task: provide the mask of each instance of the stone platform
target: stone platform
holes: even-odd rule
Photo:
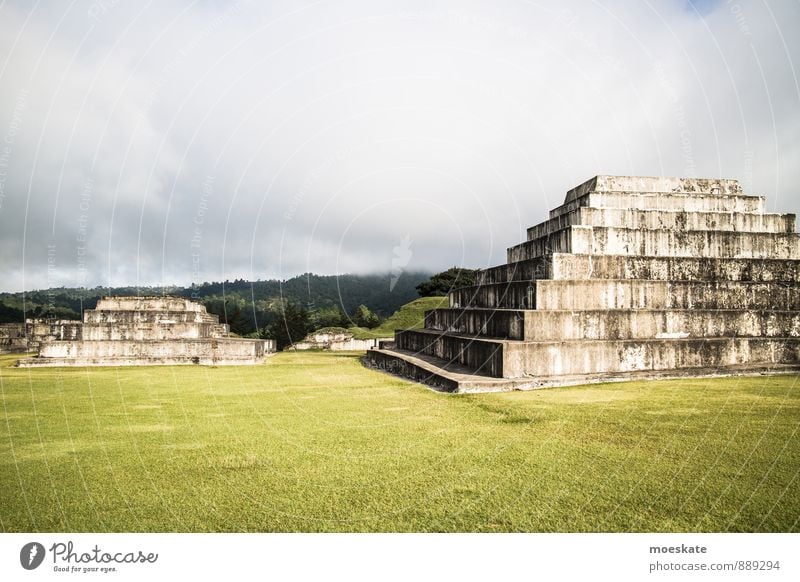
[[[80,340],[44,342],[40,345],[38,356],[20,360],[17,365],[21,367],[60,366],[105,366],[202,364],[207,365],[232,365],[255,364],[262,362],[267,355],[275,351],[274,340],[253,340],[228,337],[228,325],[220,324],[217,315],[208,314],[204,306],[184,298],[172,297],[105,297],[98,302],[96,309],[84,311]]]
[[[551,211],[549,220],[528,229],[526,241],[508,249],[507,264],[481,271],[476,285],[451,291],[449,307],[426,312],[425,329],[397,331],[395,340],[367,353],[368,365],[418,380],[445,391],[464,392],[520,389],[631,378],[734,375],[745,373],[780,373],[800,370],[800,235],[796,234],[796,216],[765,213],[764,198],[745,194],[735,180],[598,176],[569,191],[563,205]]]

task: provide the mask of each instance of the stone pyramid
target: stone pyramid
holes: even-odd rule
[[[551,211],[548,220],[528,229],[526,241],[508,249],[506,264],[481,271],[476,285],[451,291],[448,307],[426,312],[425,329],[397,331],[394,340],[368,352],[367,364],[427,383],[441,390],[459,392],[507,390],[632,378],[794,371],[800,367],[800,235],[795,233],[795,216],[766,213],[764,197],[745,195],[737,181],[710,179],[597,176],[568,192],[564,204]]]
[[[98,301],[96,308],[84,310],[82,324],[77,321],[76,339],[41,342],[36,357],[19,360],[17,365],[21,367],[170,365],[189,364],[218,365],[260,364],[269,353],[275,351],[275,340],[260,340],[229,337],[228,325],[219,323],[218,315],[209,314],[203,304],[181,297],[157,296],[132,296],[128,297],[104,297]]]

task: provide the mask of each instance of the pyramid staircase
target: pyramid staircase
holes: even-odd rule
[[[800,371],[800,236],[795,231],[795,216],[766,213],[764,197],[745,195],[736,180],[598,176],[569,191],[563,204],[550,212],[549,220],[528,229],[526,241],[507,250],[507,264],[480,271],[476,285],[450,292],[449,307],[426,312],[424,329],[397,331],[394,340],[368,352],[366,364],[452,392],[498,391],[634,378]]]

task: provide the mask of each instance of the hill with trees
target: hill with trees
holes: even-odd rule
[[[58,288],[32,291],[24,293],[0,293],[0,323],[21,322],[27,317],[41,317],[79,320],[84,309],[94,309],[100,297],[134,295],[171,295],[190,298],[204,304],[208,311],[219,316],[221,321],[229,324],[232,332],[241,335],[263,335],[265,329],[283,315],[286,304],[294,304],[289,312],[303,318],[299,310],[305,311],[310,329],[333,326],[376,325],[417,296],[416,286],[430,277],[430,273],[414,272],[404,274],[390,287],[391,274],[325,276],[308,273],[285,280],[250,281],[239,279],[232,281],[205,283],[190,287],[172,287]]]
[[[445,296],[452,290],[457,288],[475,285],[477,276],[479,269],[471,269],[456,267],[451,267],[445,271],[431,276],[429,280],[424,281],[417,285],[416,288],[420,297],[428,297]]]
[[[422,327],[425,310],[447,305],[446,293],[454,288],[474,284],[476,270],[453,267],[441,273],[431,275],[422,272],[406,273],[391,285],[391,274],[325,276],[308,273],[285,280],[248,281],[241,279],[184,287],[57,288],[20,293],[0,293],[0,323],[22,322],[26,318],[80,319],[84,310],[93,309],[102,296],[169,295],[189,298],[198,301],[230,327],[232,333],[243,336],[271,338],[282,348],[305,337],[308,333],[324,328],[348,328],[358,339],[392,336],[395,329]]]
[[[369,328],[359,326],[348,329],[356,339],[368,339],[390,337],[394,337],[394,331],[400,329],[416,329],[424,327],[424,315],[426,311],[448,306],[448,298],[443,296],[421,297],[404,305],[397,311],[382,322],[377,327]]]

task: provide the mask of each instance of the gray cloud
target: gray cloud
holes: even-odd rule
[[[771,211],[797,211],[800,88],[794,66],[800,47],[791,25],[800,22],[800,6],[745,1],[568,3],[351,1],[259,4],[254,2],[130,3],[98,0],[65,6],[56,2],[4,4],[0,11],[0,219],[1,290],[63,285],[180,284],[229,278],[287,277],[307,270],[320,273],[390,271],[395,247],[407,236],[411,241],[408,269],[440,269],[455,264],[479,268],[504,261],[505,249],[562,200],[565,190],[598,173],[738,177],[751,192],[767,196]]]

